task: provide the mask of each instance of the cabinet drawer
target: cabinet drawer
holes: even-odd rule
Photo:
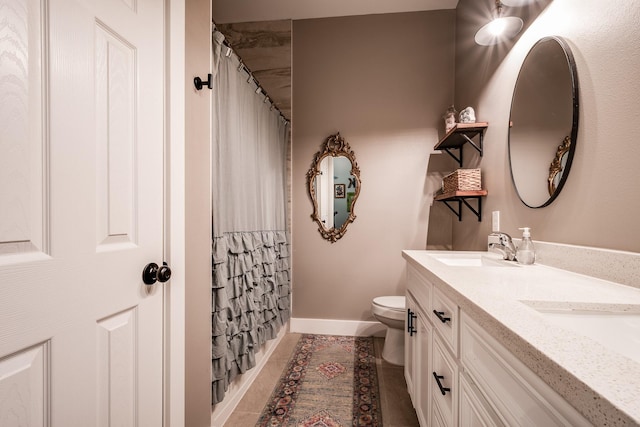
[[[584,426],[592,425],[560,396],[506,349],[465,314],[461,316],[460,334],[461,338],[461,350],[460,361],[464,370],[469,373],[471,378],[494,408],[496,413],[507,426]]]
[[[432,372],[430,373],[431,391],[433,406],[432,411],[439,409],[446,425],[452,426],[457,425],[458,397],[458,367],[456,362],[447,349],[438,334],[433,334],[432,341],[433,345],[432,358]]]
[[[432,309],[429,314],[432,322],[436,330],[438,330],[442,337],[449,347],[455,357],[457,357],[458,351],[458,306],[447,297],[438,289],[433,287],[433,296]]]
[[[430,311],[431,303],[431,295],[432,285],[417,269],[410,265],[407,265],[406,275],[407,273],[407,291],[409,292],[414,296],[417,303],[426,314]]]

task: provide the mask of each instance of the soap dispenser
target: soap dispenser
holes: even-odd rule
[[[518,247],[516,253],[516,259],[519,264],[528,265],[534,264],[535,260],[535,249],[532,241],[530,235],[530,227],[518,228],[523,231],[522,241]]]

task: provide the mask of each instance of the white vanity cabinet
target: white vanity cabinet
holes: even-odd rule
[[[432,283],[415,266],[407,265],[407,311],[405,345],[405,376],[410,395],[421,426],[463,427],[532,426],[589,426],[589,422],[463,311],[453,299]]]
[[[461,313],[460,332],[460,361],[465,372],[477,386],[477,390],[484,396],[502,422],[509,426],[587,426],[592,425],[559,395],[465,313]]]
[[[407,291],[406,298],[407,310],[405,346],[405,376],[410,395],[421,426],[455,426],[457,422],[458,362],[452,347],[457,348],[457,332],[452,333],[457,327],[458,310],[456,305],[443,295],[435,291],[431,283],[416,269],[409,266],[407,270]]]

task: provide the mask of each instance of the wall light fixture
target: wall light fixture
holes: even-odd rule
[[[528,5],[536,2],[536,0],[502,0],[503,5],[509,6],[512,7],[520,7]]]
[[[487,46],[497,44],[507,39],[512,38],[519,33],[523,26],[523,21],[518,17],[509,16],[504,18],[502,14],[503,3],[499,0],[496,0],[496,13],[494,19],[480,28],[475,35],[475,40],[477,44]]]

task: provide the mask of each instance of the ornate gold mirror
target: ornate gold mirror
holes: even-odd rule
[[[346,233],[348,225],[355,220],[354,206],[360,192],[361,183],[359,170],[354,153],[347,142],[338,133],[328,137],[322,146],[321,150],[316,153],[311,167],[307,173],[307,183],[309,195],[313,204],[313,212],[311,217],[318,225],[318,230],[323,238],[334,243]]]
[[[541,208],[553,202],[560,192],[567,178],[574,154],[577,138],[579,109],[576,65],[568,44],[561,37],[551,36],[541,39],[533,46],[525,59],[518,76],[511,106],[509,138],[509,155],[512,179],[519,197],[524,204],[531,208]]]

